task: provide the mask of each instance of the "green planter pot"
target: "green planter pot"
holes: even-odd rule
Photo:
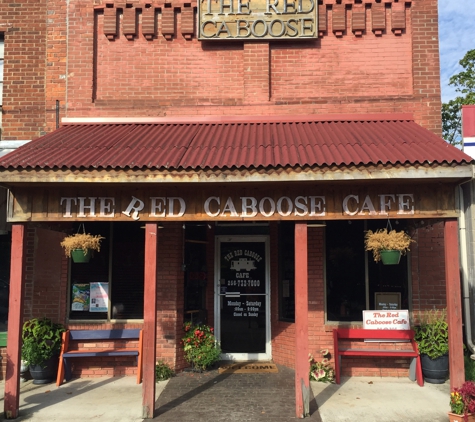
[[[74,263],[88,263],[90,260],[91,256],[91,252],[92,251],[88,250],[85,256],[83,249],[76,249],[71,251],[71,256]]]
[[[393,265],[398,264],[400,260],[401,252],[396,250],[385,250],[387,251],[382,251],[380,252],[381,256],[381,260],[384,265]]]

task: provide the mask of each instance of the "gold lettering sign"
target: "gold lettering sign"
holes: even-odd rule
[[[318,34],[317,5],[317,0],[199,0],[199,40],[226,40],[299,39],[317,38]]]
[[[410,218],[445,218],[458,216],[455,198],[455,189],[449,185],[436,185],[428,187],[421,185],[400,185],[393,187],[382,185],[367,187],[347,186],[343,187],[302,184],[292,185],[292,189],[282,184],[271,188],[267,184],[233,186],[212,184],[177,186],[153,185],[128,187],[118,191],[106,185],[100,186],[91,184],[50,188],[46,187],[14,187],[9,191],[8,222],[35,221],[197,221],[223,221],[318,220]]]

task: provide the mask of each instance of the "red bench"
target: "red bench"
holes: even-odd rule
[[[132,356],[136,358],[138,368],[137,375],[137,385],[142,381],[142,351],[143,347],[142,330],[138,329],[105,329],[103,330],[68,330],[63,333],[62,343],[59,361],[57,380],[57,386],[62,385],[64,378],[67,382],[72,377],[70,360],[74,358],[103,357],[124,356]],[[77,350],[70,350],[70,341],[81,342],[85,346]],[[124,344],[137,339],[137,347]]]
[[[355,357],[359,356],[376,357],[395,357],[412,358],[410,373],[410,379],[414,381],[416,379],[419,386],[423,386],[423,379],[420,359],[417,344],[414,340],[414,330],[375,330],[344,328],[337,328],[333,330],[335,370],[335,382],[340,385],[341,359],[342,356],[351,356]],[[376,348],[365,345],[365,347],[340,347],[340,341],[361,342],[365,340],[382,341],[385,345],[399,344],[404,343],[409,344],[411,348],[402,350],[394,348],[384,347],[380,347]]]

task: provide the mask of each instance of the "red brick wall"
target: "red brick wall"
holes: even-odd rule
[[[271,265],[270,270],[271,274],[271,326],[272,348],[272,354],[274,362],[293,368],[295,365],[295,359],[294,355],[295,347],[295,327],[294,323],[279,320],[279,288],[278,284],[279,280],[279,269],[278,252],[279,248],[278,239],[278,223],[271,223],[270,238],[270,249]]]
[[[118,376],[137,375],[137,370],[136,357],[123,357],[104,357],[82,358],[76,358],[71,360],[71,369],[73,377],[81,377]],[[82,323],[69,323],[68,328],[72,330],[124,329],[142,329],[142,323],[135,324],[131,323],[126,324],[94,323],[80,324]],[[88,347],[84,343],[78,342],[73,342],[69,345],[70,350],[82,350]],[[137,342],[131,341],[129,342],[122,342],[120,347],[137,347]],[[110,348],[118,345],[114,343],[110,343]],[[104,343],[104,347],[109,347]]]
[[[418,322],[417,317],[417,311],[422,310],[441,309],[446,307],[445,255],[444,254],[444,223],[440,222],[427,225],[417,230],[414,236],[415,243],[411,246],[412,254],[412,278],[413,308],[415,312],[415,322]]]
[[[47,26],[47,0],[26,0],[19,2],[0,2],[0,31],[4,32],[4,79],[2,121],[2,139],[12,139],[27,140],[45,134],[45,125],[47,117],[45,113],[46,101],[46,90],[55,89],[51,84],[46,88],[45,81],[46,76]]]
[[[134,2],[140,25],[111,23],[111,18],[123,23],[122,8],[107,8],[106,26],[103,7],[90,0],[80,0],[67,4],[53,0],[29,0],[20,4],[4,3],[0,7],[0,30],[5,30],[5,90],[4,139],[32,138],[55,128],[54,105],[56,99],[61,100],[61,116],[77,117],[100,116],[248,115],[330,113],[411,112],[420,124],[440,134],[440,100],[437,25],[437,0],[414,1],[409,3],[388,1],[382,9],[376,0],[365,0],[366,9],[347,1],[342,9],[335,0],[325,0],[321,6],[320,39],[313,41],[293,42],[199,42],[194,35],[190,40],[189,9],[176,4],[171,15],[165,7],[156,9],[158,33],[152,34],[148,21],[142,26],[143,4]],[[377,23],[372,17],[382,13]],[[66,17],[70,25],[66,31]]]
[[[320,357],[320,351],[323,349],[329,349],[332,343],[330,334],[325,331],[325,300],[324,277],[324,248],[325,236],[324,238],[325,228],[312,228],[308,227],[308,260],[309,294],[309,318],[308,322],[309,330],[309,351],[315,358]]]
[[[181,224],[167,224],[165,228],[159,230],[158,239],[157,292],[157,360],[163,360],[178,369],[184,369],[184,360],[180,341],[183,335],[184,295],[184,274],[182,270],[183,254],[183,230]]]

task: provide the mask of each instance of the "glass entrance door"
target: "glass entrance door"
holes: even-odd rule
[[[215,305],[215,323],[217,339],[221,342],[221,346],[223,353],[222,359],[229,360],[271,360],[270,333],[269,270],[268,247],[268,236],[218,236],[217,241]]]

